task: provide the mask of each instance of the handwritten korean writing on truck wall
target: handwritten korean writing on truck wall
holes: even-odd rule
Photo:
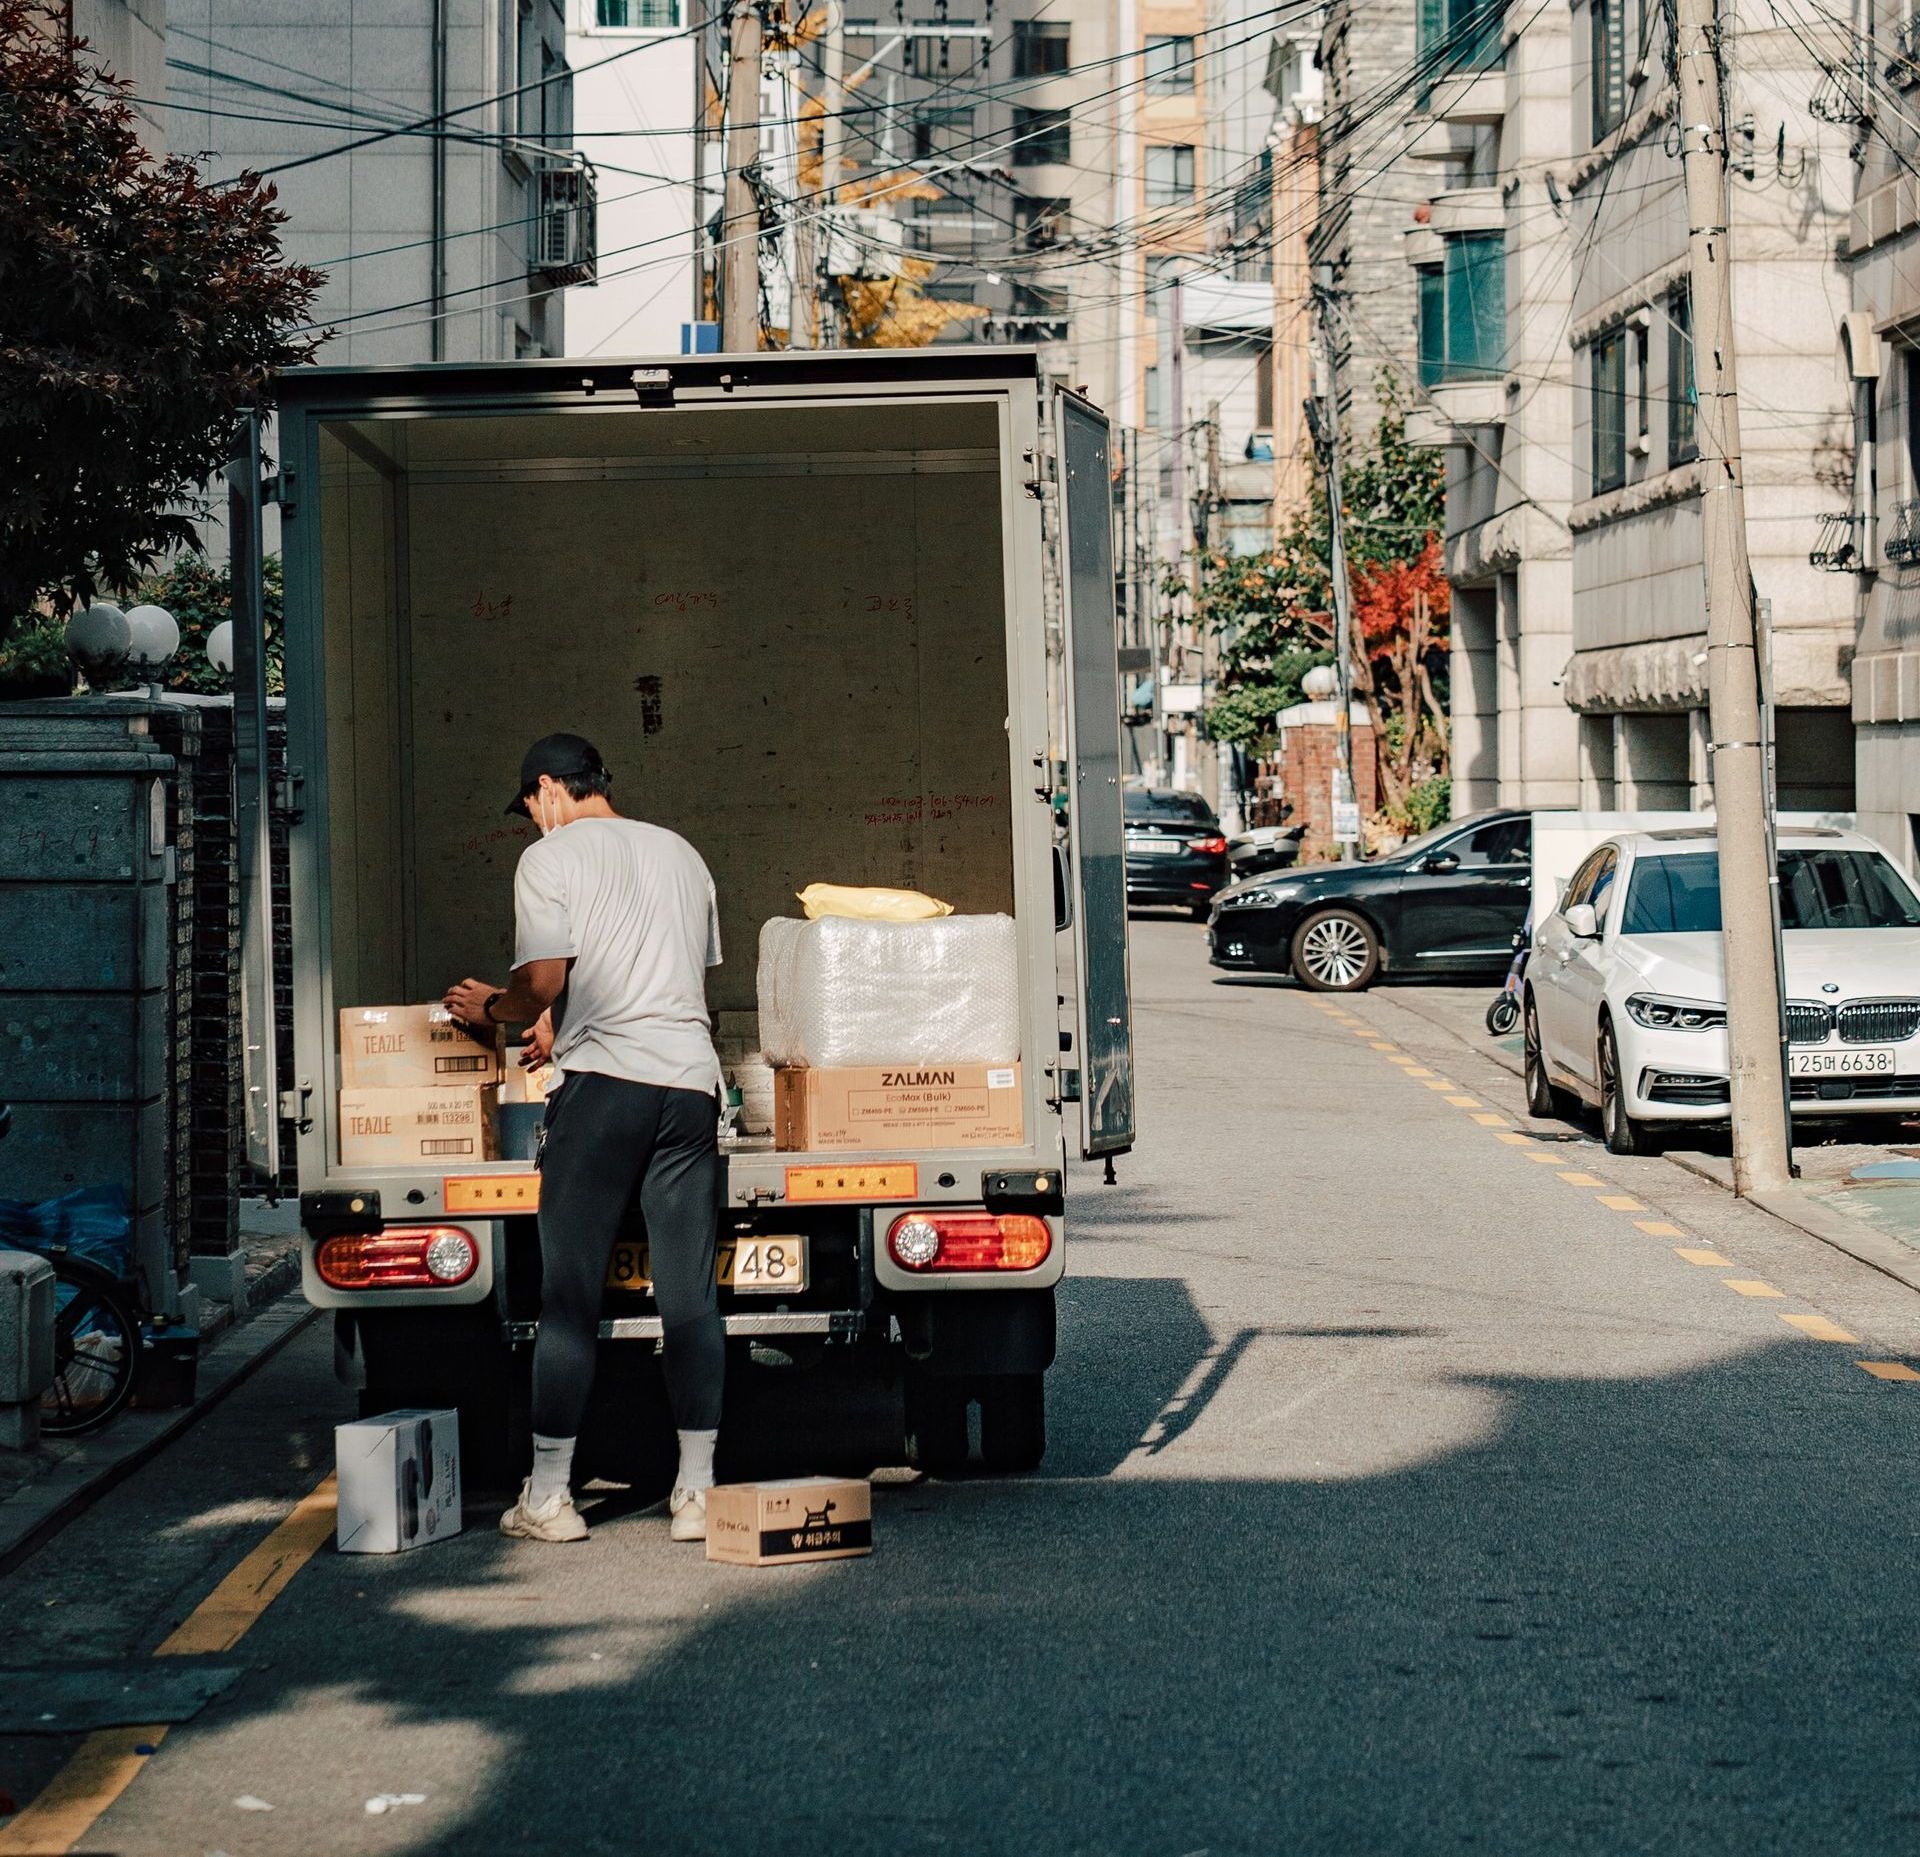
[[[872,809],[862,812],[862,823],[868,826],[897,825],[916,825],[929,821],[941,823],[967,811],[996,809],[1003,802],[991,794],[942,794],[923,796],[888,796],[877,801]]]

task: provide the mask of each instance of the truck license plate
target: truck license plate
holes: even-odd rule
[[[807,1237],[800,1235],[756,1235],[749,1238],[723,1238],[718,1245],[717,1272],[719,1286],[741,1293],[804,1291],[808,1284]],[[607,1284],[612,1289],[640,1293],[651,1291],[649,1247],[643,1243],[617,1243],[608,1267]]]
[[[1796,1077],[1814,1077],[1893,1074],[1896,1067],[1896,1052],[1890,1047],[1862,1047],[1846,1049],[1790,1051],[1789,1074]]]

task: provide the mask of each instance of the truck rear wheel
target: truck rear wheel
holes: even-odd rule
[[[982,1458],[987,1469],[1004,1474],[1019,1474],[1038,1468],[1046,1449],[1043,1373],[993,1376],[980,1382],[978,1391],[981,1413]]]
[[[964,1381],[931,1375],[909,1366],[904,1385],[905,1421],[911,1458],[916,1467],[930,1475],[949,1475],[964,1469],[969,1459],[968,1413],[968,1389]]]

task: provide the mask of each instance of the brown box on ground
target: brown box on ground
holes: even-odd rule
[[[497,1157],[496,1109],[498,1092],[495,1086],[455,1085],[406,1089],[388,1088],[342,1090],[339,1096],[340,1159],[342,1166],[411,1165],[417,1164],[463,1166]]]
[[[782,1151],[863,1150],[1018,1145],[1023,1135],[1019,1064],[1007,1066],[913,1065],[890,1068],[781,1069],[775,1076],[775,1146]]]
[[[823,1477],[802,1477],[716,1487],[709,1491],[707,1507],[707,1557],[710,1561],[762,1566],[865,1556],[871,1552],[871,1494],[867,1482]]]
[[[453,1019],[441,1004],[409,1006],[375,1006],[347,1008],[340,1012],[341,1088],[345,1090],[495,1084],[503,1077],[498,1038],[484,1039]]]

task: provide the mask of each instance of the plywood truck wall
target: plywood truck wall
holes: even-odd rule
[[[333,808],[335,998],[340,1004],[428,997],[465,972],[499,976],[510,957],[512,868],[531,828],[501,815],[526,741],[559,727],[590,735],[614,767],[618,805],[687,834],[708,860],[719,889],[728,962],[713,979],[717,1009],[752,1010],[758,926],[812,879],[926,887],[968,912],[1013,908],[998,425],[990,405],[845,409],[688,411],[362,423],[325,451],[329,767]]]

